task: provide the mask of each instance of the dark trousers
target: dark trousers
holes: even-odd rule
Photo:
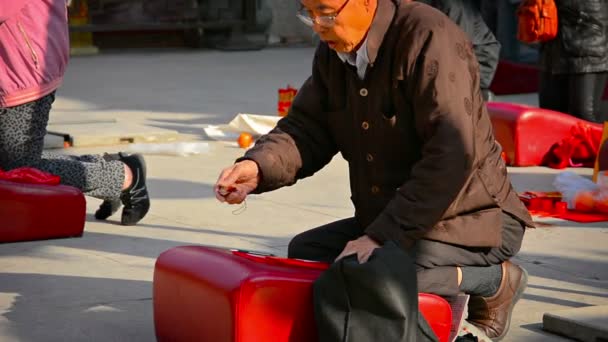
[[[488,266],[500,264],[514,256],[520,249],[524,234],[525,228],[521,223],[504,212],[503,219],[502,246],[491,248],[469,247],[422,239],[417,242],[413,249],[417,272],[418,287],[419,291],[446,296],[456,295],[460,292],[458,284],[456,267],[463,266]],[[354,218],[348,218],[306,231],[294,237],[291,241],[288,248],[288,257],[293,258],[331,262],[341,253],[347,242],[356,239],[364,234],[363,228],[359,226]]]
[[[557,75],[544,72],[540,76],[539,103],[541,108],[549,109],[569,114],[588,121],[601,123],[608,120],[608,113],[601,113],[600,108],[600,103],[608,75],[608,72],[600,73],[558,74]]]
[[[55,97],[52,93],[35,101],[12,107],[0,108],[0,169],[8,171],[20,167],[31,167],[60,176],[62,184],[69,185],[80,189],[88,196],[104,199],[114,199],[119,198],[124,181],[124,165],[117,161],[107,161],[100,155],[84,155],[80,156],[49,153],[43,151],[45,135],[50,111]]]

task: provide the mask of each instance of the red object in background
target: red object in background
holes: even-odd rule
[[[288,85],[287,88],[280,88],[278,91],[278,116],[286,116],[292,103],[294,98],[297,93],[297,89],[293,88]]]
[[[29,184],[0,180],[0,242],[6,242],[27,241],[57,238],[81,236],[83,232],[85,221],[85,200],[81,191],[73,187],[62,185]]]
[[[519,196],[530,212],[530,215],[542,217],[553,217],[576,222],[583,223],[608,222],[608,214],[593,212],[583,212],[567,209],[567,203],[562,201],[561,194],[558,192],[541,192],[530,191],[520,194]]]
[[[58,185],[60,182],[60,177],[55,175],[32,168],[22,167],[5,172],[0,169],[0,180],[3,180],[20,183],[33,184]]]
[[[500,60],[498,64],[496,72],[490,87],[490,89],[494,94],[499,95],[518,94],[538,92],[539,80],[539,72],[536,66],[521,63],[517,63],[504,60]]]
[[[500,60],[497,67],[496,73],[490,86],[490,90],[497,95],[521,94],[528,93],[534,93],[539,91],[539,71],[537,67],[529,64],[512,62],[504,60]],[[608,100],[608,82],[606,83],[602,98],[604,100]]]
[[[155,330],[158,341],[194,341],[239,342],[267,341],[282,342],[309,342],[318,340],[314,318],[312,284],[328,266],[328,264],[231,251],[199,246],[174,247],[162,253],[156,261],[153,284],[153,299]],[[426,294],[419,294],[419,309],[442,342],[448,342],[451,324],[451,307],[442,297]]]
[[[553,111],[519,104],[495,102],[489,102],[487,106],[496,139],[500,144],[511,166],[539,166],[548,161],[546,156],[554,146],[572,135],[575,126],[582,124],[589,128],[582,129],[591,137],[601,136],[603,128],[601,124],[591,123],[566,114]],[[577,151],[573,148],[572,152],[583,153],[580,147]]]
[[[568,210],[567,207],[567,203],[562,201],[560,201],[555,203],[554,210],[555,214],[561,215],[565,214]]]
[[[594,168],[594,167],[602,136],[602,132],[597,130],[588,123],[579,122],[571,128],[570,134],[552,146],[549,152],[545,157],[542,164],[554,168],[560,169],[568,167],[577,167],[581,166]]]

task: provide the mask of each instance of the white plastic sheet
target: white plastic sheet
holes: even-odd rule
[[[204,128],[205,132],[210,139],[235,142],[239,135],[244,132],[252,134],[255,137],[265,134],[275,127],[280,117],[276,115],[263,115],[238,113],[227,125],[210,125]]]

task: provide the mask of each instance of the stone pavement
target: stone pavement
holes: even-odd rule
[[[322,172],[291,187],[248,199],[246,210],[239,213],[234,207],[217,203],[211,190],[220,170],[243,153],[234,143],[211,142],[209,153],[191,157],[147,156],[152,204],[150,214],[136,227],[120,227],[118,214],[106,222],[95,221],[92,214],[101,201],[89,198],[86,229],[83,238],[17,243],[0,245],[0,341],[154,341],[151,284],[155,259],[161,252],[178,245],[198,244],[255,250],[284,255],[290,237],[299,232],[353,214],[348,191],[346,163],[337,156]],[[212,51],[128,52],[73,59],[51,118],[57,121],[72,119],[115,119],[120,122],[177,130],[183,139],[205,140],[202,128],[205,124],[227,123],[237,112],[275,113],[278,88],[290,84],[298,88],[309,72],[312,49],[296,49],[272,49],[255,52],[223,53]],[[608,229],[606,223],[584,225],[553,219],[543,219],[543,226],[527,233],[522,250],[516,259],[530,272],[530,285],[522,300],[516,307],[507,341],[560,341],[564,339],[542,331],[543,313],[595,305],[608,305]],[[516,190],[550,190],[555,170],[535,168],[509,168]],[[60,153],[95,153],[119,151],[127,146],[56,150]],[[534,102],[534,95],[509,97],[513,101]],[[580,168],[579,173],[590,175],[590,170]]]

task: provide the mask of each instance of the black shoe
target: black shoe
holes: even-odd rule
[[[122,153],[119,153],[119,159],[131,169],[133,176],[131,186],[123,191],[120,198],[124,206],[121,219],[121,224],[127,226],[134,225],[142,219],[147,213],[150,207],[150,201],[146,185],[146,166],[144,158],[141,154],[126,155]]]
[[[120,198],[115,198],[117,199],[104,200],[97,211],[96,211],[94,216],[98,220],[105,220],[112,215],[118,211],[122,205]],[[103,159],[108,162],[113,161],[120,161],[120,154],[107,154],[107,153],[103,155]]]
[[[104,200],[97,211],[95,213],[95,218],[98,220],[105,220],[109,217],[115,213],[121,208],[122,204],[122,203],[119,197],[115,199],[111,200]]]

